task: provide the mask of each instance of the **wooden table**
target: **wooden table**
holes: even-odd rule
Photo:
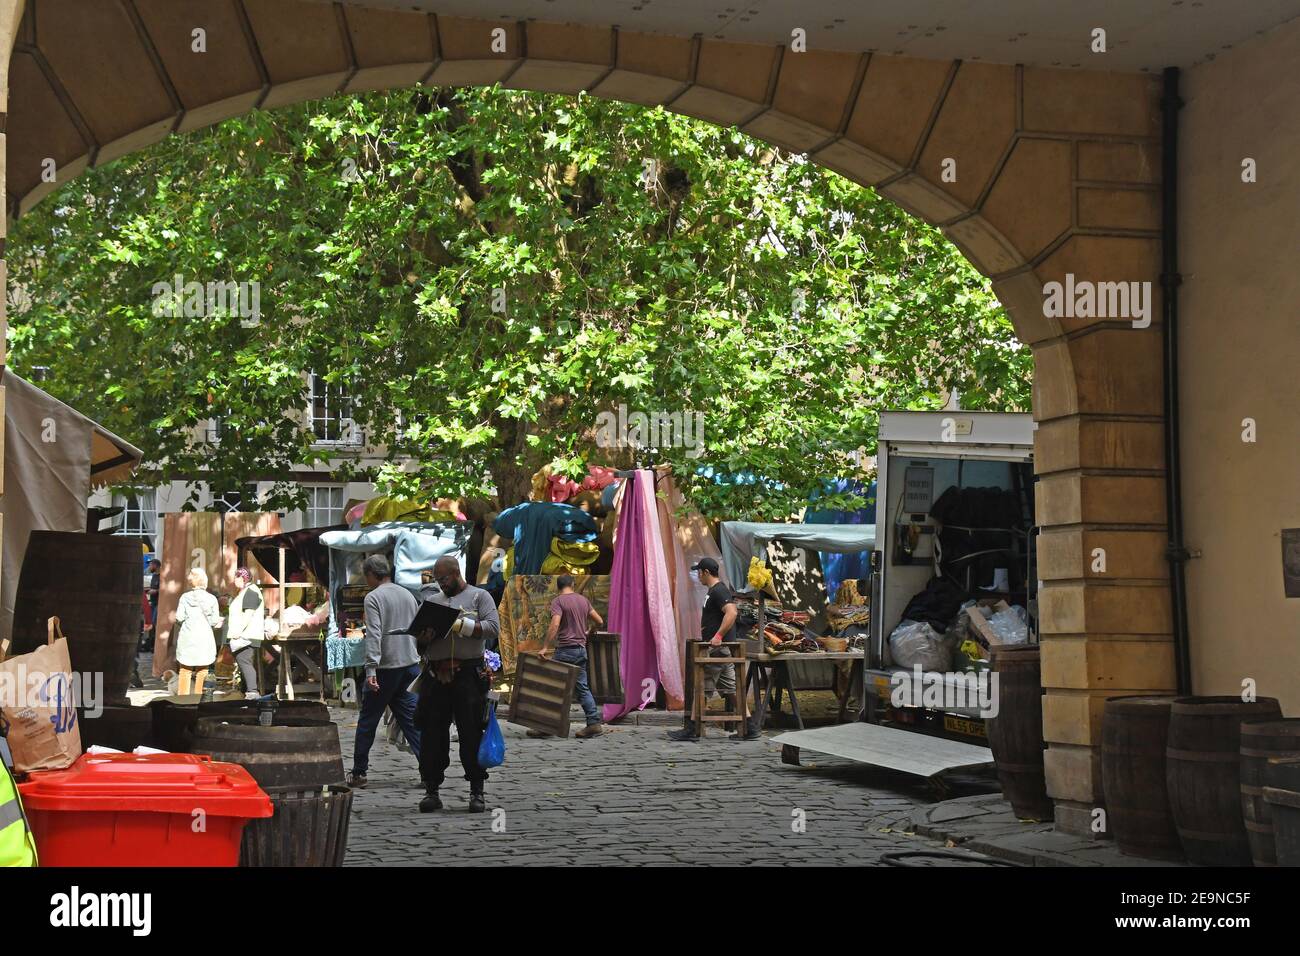
[[[263,647],[278,651],[279,656],[276,665],[275,693],[278,698],[291,700],[295,699],[295,688],[292,682],[292,666],[295,659],[305,667],[309,673],[319,681],[320,700],[325,700],[325,672],[306,652],[314,645],[321,647],[322,665],[324,653],[322,638],[315,636],[278,636],[265,639]],[[259,692],[265,694],[265,670],[260,649],[256,659],[258,666]]]
[[[748,685],[753,689],[755,724],[760,728],[764,725],[770,701],[773,712],[780,712],[782,692],[788,693],[792,715],[798,728],[802,730],[804,726],[787,664],[792,661],[853,661],[857,684],[865,690],[864,670],[865,664],[865,652],[860,650],[837,652],[828,651],[771,655],[766,652],[748,656],[751,663]],[[838,721],[845,722],[848,702],[854,682],[853,678],[840,701]]]

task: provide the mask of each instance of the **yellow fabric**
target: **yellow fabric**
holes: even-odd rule
[[[772,574],[757,557],[751,557],[748,573],[748,583],[757,590],[762,590],[769,587],[772,583]]]
[[[7,819],[16,811],[18,818],[0,829],[0,866],[11,867],[34,867],[38,865],[36,847],[22,812],[21,798],[7,766],[0,760],[0,821]]]
[[[858,586],[858,580],[850,578],[842,581],[836,595],[834,604],[844,606],[850,606],[863,605],[867,603],[867,596],[859,593]]]
[[[507,579],[511,578],[513,574],[513,562],[514,564],[513,545],[505,551],[503,566],[503,576]]]
[[[447,511],[437,510],[428,503],[421,503],[409,500],[382,496],[368,501],[361,520],[362,525],[371,525],[391,521],[448,521],[455,520],[455,515]]]
[[[551,466],[546,465],[532,476],[530,490],[530,499],[534,501],[549,501],[549,479],[552,474]]]
[[[552,538],[549,555],[543,560],[540,570],[541,575],[578,574],[588,573],[584,569],[595,562],[599,556],[600,550],[597,542],[567,542],[557,538]]]

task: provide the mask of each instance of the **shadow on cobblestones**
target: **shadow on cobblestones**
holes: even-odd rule
[[[442,791],[443,811],[421,815],[416,807],[422,793],[414,756],[380,740],[372,751],[368,787],[355,796],[347,865],[873,865],[887,852],[935,845],[906,831],[911,810],[934,800],[934,794],[907,777],[829,757],[807,760],[802,768],[781,764],[780,747],[767,740],[734,743],[719,732],[698,743],[671,743],[660,726],[612,727],[610,733],[590,740],[527,738],[519,727],[506,724],[507,758],[487,783],[487,814],[467,814],[468,787],[454,762]],[[357,711],[334,710],[346,761],[350,764]]]

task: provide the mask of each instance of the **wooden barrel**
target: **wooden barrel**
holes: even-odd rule
[[[48,618],[57,616],[66,637],[73,670],[80,673],[102,673],[105,700],[120,698],[128,691],[142,626],[143,565],[139,541],[117,536],[68,532],[33,531],[30,535],[16,590],[11,655],[27,653],[46,643]]]
[[[1285,867],[1300,867],[1300,758],[1273,758],[1268,760],[1265,769],[1265,785],[1263,794],[1271,815],[1277,865]]]
[[[992,649],[991,669],[997,674],[998,715],[987,720],[989,746],[993,753],[1002,790],[1018,817],[1041,820],[1052,820],[1053,804],[1046,790],[1043,756],[1044,750],[1041,701],[1040,649],[1038,644],[999,645]]]
[[[1166,775],[1166,748],[1173,696],[1127,696],[1107,699],[1104,707],[1102,729],[1102,773],[1108,828],[1120,852],[1130,856],[1177,861],[1185,858],[1169,805]]]
[[[192,752],[211,754],[214,760],[237,763],[245,767],[263,788],[293,788],[305,790],[344,783],[344,773],[337,726],[301,717],[277,714],[271,726],[262,726],[256,716],[198,717],[192,732]]]
[[[1240,762],[1240,789],[1242,810],[1253,862],[1257,866],[1276,866],[1277,862],[1274,843],[1274,830],[1269,806],[1263,796],[1266,769],[1270,758],[1283,758],[1300,757],[1300,717],[1280,720],[1244,721],[1241,725]]]
[[[200,702],[197,695],[191,695],[192,699],[158,699],[152,702],[154,737],[159,748],[173,752],[190,752],[193,745],[192,734],[196,720],[202,717],[257,717],[258,701],[235,700]],[[319,701],[295,700],[277,702],[276,715],[299,717],[317,723],[331,723],[328,706]]]
[[[79,709],[79,729],[83,751],[95,745],[131,753],[138,746],[155,747],[150,707],[123,705],[105,705],[99,717],[89,716],[87,711]]]
[[[307,790],[268,790],[274,811],[272,817],[250,820],[244,829],[241,844],[240,867],[342,867],[346,852],[353,792],[343,785]]]
[[[1178,697],[1171,706],[1166,768],[1170,808],[1188,861],[1201,865],[1250,866],[1251,850],[1241,810],[1240,771],[1241,722],[1247,719],[1279,718],[1282,714],[1277,700],[1269,697],[1246,703],[1236,696]]]

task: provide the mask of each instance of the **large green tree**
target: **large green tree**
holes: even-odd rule
[[[376,476],[390,491],[473,495],[495,490],[504,505],[520,500],[538,466],[574,472],[617,456],[594,445],[598,414],[615,409],[702,413],[703,448],[660,448],[652,457],[678,465],[696,501],[709,513],[779,517],[798,507],[823,479],[846,472],[846,452],[872,448],[879,409],[938,407],[944,389],[957,388],[967,408],[1025,409],[1032,366],[987,284],[942,235],[863,187],[741,134],[656,109],[490,88],[342,97],[272,113],[258,112],[156,146],[81,177],[20,221],[10,236],[12,356],[17,370],[46,365],[45,387],[141,445],[160,477],[201,478],[220,488],[255,479],[282,479],[270,503],[295,506],[291,467],[325,457],[302,426],[306,370],[314,370],[353,396],[352,416],[369,440],[417,463],[415,469],[382,468]],[[176,276],[200,282],[259,282],[261,321],[157,309],[156,285]],[[762,480],[722,484],[697,473],[709,469]],[[213,416],[224,421],[220,442],[194,429]]]

